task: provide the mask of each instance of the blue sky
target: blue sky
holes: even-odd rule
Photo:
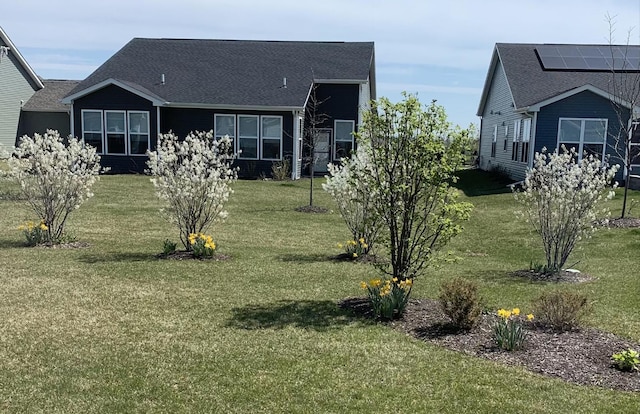
[[[475,115],[495,42],[555,43],[586,43],[607,44],[609,40],[608,14],[615,18],[614,42],[625,44],[631,29],[631,44],[640,42],[640,0],[564,0],[527,2],[508,0],[327,0],[312,2],[301,0],[186,0],[176,1],[154,0],[119,0],[99,1],[77,0],[23,0],[4,2],[0,16],[0,24],[39,76],[50,79],[83,79],[133,37],[202,38],[217,39],[375,41],[378,96],[386,96],[395,101],[399,100],[402,91],[417,93],[422,102],[427,103],[434,99],[445,107],[451,121],[464,126],[480,121]]]

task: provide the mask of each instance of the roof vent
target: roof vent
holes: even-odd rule
[[[161,75],[161,85],[165,85],[165,75],[163,72]]]
[[[283,81],[282,88],[285,88],[286,90],[287,86],[287,78],[285,77],[284,76]]]

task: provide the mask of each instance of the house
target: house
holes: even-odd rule
[[[72,90],[61,102],[71,106],[71,133],[97,148],[105,165],[115,172],[141,172],[145,169],[146,151],[155,149],[158,134],[172,131],[181,137],[194,130],[214,130],[216,136],[229,135],[239,156],[236,162],[243,177],[270,175],[273,163],[287,159],[291,161],[292,178],[298,178],[303,172],[303,133],[306,108],[315,85],[317,100],[322,103],[319,109],[326,117],[316,147],[316,171],[322,173],[327,163],[338,159],[354,148],[354,134],[370,99],[375,98],[375,72],[374,45],[370,42],[317,42],[162,39],[134,38]]]
[[[70,135],[70,105],[65,105],[61,101],[70,91],[76,87],[79,81],[75,80],[50,80],[44,79],[42,82],[44,87],[36,92],[22,107],[20,115],[20,120],[18,128],[18,138],[27,135],[32,136],[36,133],[43,134],[49,129],[57,130],[63,138]]]
[[[494,49],[477,113],[481,117],[479,163],[480,168],[486,170],[500,169],[516,180],[523,180],[528,168],[532,167],[534,154],[545,148],[552,151],[563,146],[577,148],[581,158],[584,152],[603,158],[609,155],[611,163],[624,164],[618,154],[624,154],[623,150],[617,152],[616,139],[630,118],[630,104],[623,99],[624,94],[613,94],[618,82],[639,81],[640,47],[634,46],[548,44],[520,44],[498,43]],[[619,182],[628,172],[621,168],[616,178]]]
[[[0,28],[0,155],[9,153],[15,144],[17,136],[22,106],[38,91],[45,87],[42,82],[1,27]]]

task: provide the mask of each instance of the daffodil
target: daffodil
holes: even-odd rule
[[[518,308],[513,308],[512,313],[515,316],[519,316],[520,312],[520,309]]]
[[[342,249],[343,248],[343,244],[342,243],[338,243],[337,246],[338,248]]]
[[[534,319],[534,315],[532,314],[527,314],[526,316],[528,321],[532,321]]]
[[[365,243],[365,239],[364,238],[360,238],[359,241],[362,245],[363,244]]]
[[[363,289],[367,289],[368,286],[366,282],[362,281],[361,283],[360,281],[360,287]]]
[[[358,257],[357,253],[354,252],[352,255],[353,258],[357,258]]]

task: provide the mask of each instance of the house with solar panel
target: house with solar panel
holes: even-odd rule
[[[479,163],[480,168],[486,170],[500,170],[517,180],[523,180],[527,169],[532,167],[533,155],[545,148],[550,151],[564,147],[575,147],[580,155],[591,154],[603,159],[608,156],[610,163],[624,165],[618,154],[626,155],[616,140],[632,120],[630,115],[639,113],[624,97],[620,85],[640,82],[640,46],[528,44],[497,43],[494,50],[482,93],[477,115],[481,117]],[[631,154],[637,154],[640,147],[640,139],[634,136]],[[621,168],[616,178],[619,182],[629,172]]]
[[[291,161],[292,179],[304,173],[305,146],[303,142],[306,109],[313,91],[325,120],[317,129],[315,148],[315,172],[324,174],[327,164],[349,154],[355,145],[353,134],[362,120],[362,114],[371,99],[375,99],[375,71],[374,44],[370,42],[321,42],[160,39],[135,38],[69,92],[62,102],[71,106],[71,134],[94,146],[102,156],[102,162],[114,172],[142,172],[146,166],[146,151],[155,149],[158,134],[172,131],[182,138],[193,130],[206,131],[213,130],[216,137],[227,135],[233,140],[235,150],[239,155],[235,163],[243,177],[270,176],[273,163],[287,159]]]

